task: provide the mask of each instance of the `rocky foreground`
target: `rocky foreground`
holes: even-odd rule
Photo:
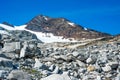
[[[40,41],[33,35],[24,31],[20,33],[15,31],[16,32],[12,32],[12,35],[12,36],[4,35],[0,35],[0,40],[1,38],[0,45],[0,80],[120,80],[120,41],[117,39],[110,40],[96,41],[88,42],[85,44],[78,42],[80,43],[43,43]],[[17,35],[13,36],[15,33]]]

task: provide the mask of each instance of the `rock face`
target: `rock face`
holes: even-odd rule
[[[46,16],[40,15],[41,16],[37,16],[34,18],[29,22],[28,23],[26,28],[30,30],[40,32],[47,33],[51,33],[55,35],[56,36],[63,36],[63,38],[73,38],[79,40],[84,39],[82,38],[87,39],[92,39],[104,37],[110,37],[110,35],[105,33],[103,33],[93,30],[85,28],[81,27],[83,26],[77,25],[75,24],[66,19],[62,18],[51,18]]]

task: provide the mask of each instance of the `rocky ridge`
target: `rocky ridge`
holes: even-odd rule
[[[28,29],[34,31],[46,33],[51,33],[55,35],[56,36],[63,36],[63,38],[70,38],[71,40],[73,39],[77,40],[88,39],[92,39],[104,37],[110,37],[111,35],[106,33],[102,33],[91,29],[85,28],[80,25],[78,25],[64,18],[51,18],[46,16],[40,15],[35,17],[33,19],[27,23],[27,25],[26,29]]]

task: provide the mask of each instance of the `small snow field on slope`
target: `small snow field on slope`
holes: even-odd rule
[[[38,37],[37,38],[43,42],[47,43],[58,42],[79,42],[76,40],[72,39],[72,41],[70,41],[70,38],[66,39],[61,36],[55,36],[51,33],[49,33],[37,32],[30,30],[29,30],[25,28],[27,25],[15,26],[14,28],[10,26],[4,24],[0,24],[0,28],[1,27],[7,30],[24,30],[34,34]]]

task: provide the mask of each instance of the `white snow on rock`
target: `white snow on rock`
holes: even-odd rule
[[[0,24],[0,28],[1,27],[8,30],[15,30],[15,28],[4,24]]]
[[[84,29],[84,30],[88,30],[85,26]]]
[[[7,31],[1,30],[0,29],[0,34],[9,34]]]
[[[75,24],[71,22],[68,22],[69,25],[74,26]]]
[[[76,40],[73,39],[73,38],[67,38],[67,39],[63,38],[63,36],[54,36],[54,34],[51,33],[35,32],[36,31],[29,30],[25,28],[27,25],[15,26],[15,27],[11,27],[7,25],[4,25],[4,24],[0,24],[0,27],[2,27],[8,30],[24,30],[34,34],[37,36],[38,39],[41,40],[42,42],[45,42],[45,43],[52,43],[52,42],[79,42]],[[74,23],[71,23],[69,22],[68,24],[72,25],[73,27]],[[72,39],[72,40],[71,40]]]
[[[24,28],[28,25],[23,25],[21,26],[16,26],[15,29],[18,30],[24,30],[32,33],[36,35],[38,39],[42,41],[43,42],[48,43],[55,42],[77,42],[77,40],[72,39],[72,41],[70,41],[69,37],[68,39],[66,39],[61,36],[55,36],[51,33],[47,33],[37,32],[26,29]]]
[[[47,20],[49,19],[45,16],[43,16],[45,20]]]

